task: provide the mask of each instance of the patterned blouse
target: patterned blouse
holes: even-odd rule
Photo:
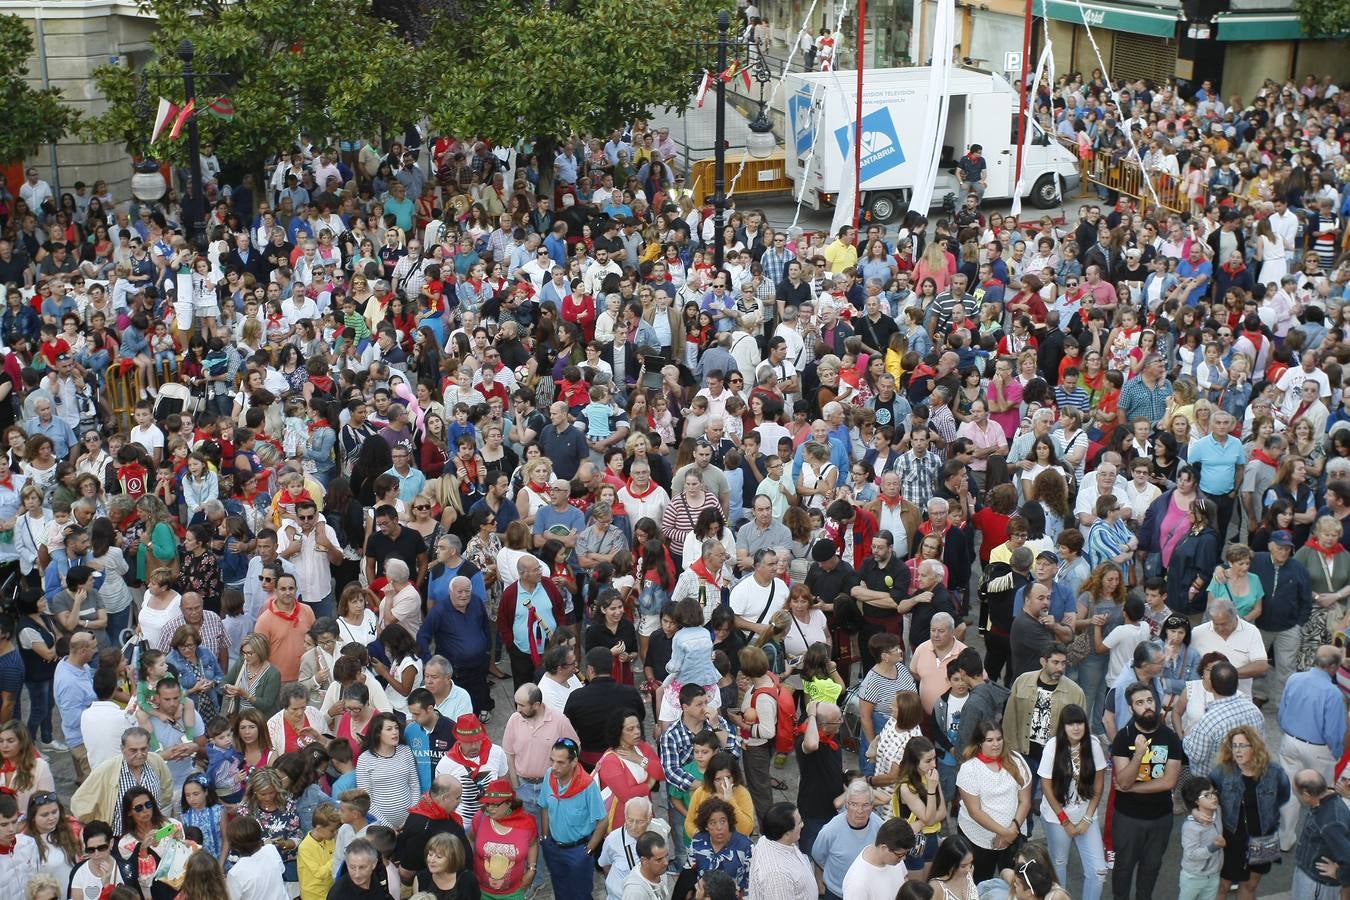
[[[752,845],[749,838],[737,831],[732,832],[730,840],[720,851],[713,848],[708,832],[704,831],[696,834],[692,840],[689,852],[689,858],[692,865],[697,868],[700,876],[705,872],[714,869],[719,869],[731,876],[737,885],[742,897],[748,892],[750,863]]]

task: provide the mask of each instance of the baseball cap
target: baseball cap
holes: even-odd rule
[[[1271,533],[1269,540],[1269,544],[1277,544],[1293,548],[1294,544],[1293,536],[1290,531],[1281,529]]]
[[[1049,550],[1042,550],[1037,555],[1036,560],[1048,560],[1057,564],[1060,562],[1058,555],[1054,552]]]

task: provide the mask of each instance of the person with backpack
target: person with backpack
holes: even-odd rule
[[[762,823],[765,814],[773,803],[770,769],[774,755],[778,750],[781,739],[791,750],[795,733],[795,703],[770,670],[768,658],[760,647],[749,646],[741,649],[739,656],[741,675],[747,679],[749,686],[742,699],[742,714],[745,725],[742,730],[743,751],[742,760],[746,782],[754,804],[756,814]],[[789,703],[785,710],[782,702],[785,694]]]

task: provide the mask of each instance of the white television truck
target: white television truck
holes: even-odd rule
[[[948,122],[941,138],[921,134],[928,94],[930,69],[925,67],[866,70],[864,78],[862,120],[861,203],[874,222],[894,222],[906,209],[924,141],[939,141],[942,150],[932,204],[940,205],[949,193],[962,203],[954,166],[971,144],[981,144],[987,166],[988,186],[985,199],[1011,199],[1015,184],[1018,97],[1013,86],[999,74],[968,68],[955,68],[951,74]],[[794,196],[805,178],[804,203],[815,210],[851,189],[855,173],[848,152],[855,135],[856,91],[855,71],[792,73],[786,79],[786,174],[794,183]],[[1024,158],[1024,198],[1039,208],[1050,208],[1079,185],[1079,170],[1075,154],[1036,125]]]

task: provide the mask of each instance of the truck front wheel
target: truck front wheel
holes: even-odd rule
[[[1031,193],[1030,200],[1037,208],[1048,209],[1056,206],[1061,197],[1059,186],[1056,181],[1056,176],[1052,174],[1045,174],[1035,184]]]
[[[904,199],[900,194],[893,192],[876,192],[868,195],[867,204],[867,210],[871,221],[883,224],[889,224],[899,219],[901,215]]]

